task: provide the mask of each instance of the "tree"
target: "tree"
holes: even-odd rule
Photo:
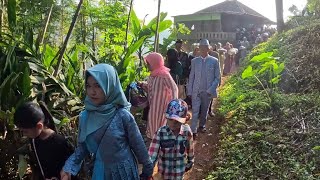
[[[83,0],[80,0],[78,4],[77,9],[72,20],[72,22],[69,29],[68,33],[66,37],[63,45],[60,51],[59,50],[58,64],[55,69],[53,76],[56,77],[58,74],[60,67],[62,63],[63,54],[64,54],[67,47],[68,42],[71,35],[72,31],[74,27],[80,12],[81,7],[83,3]]]
[[[307,4],[307,8],[309,12],[316,16],[320,16],[320,1],[318,0],[308,0]]]
[[[297,16],[301,15],[301,11],[298,9],[296,5],[292,5],[288,10],[295,16]]]
[[[277,25],[278,32],[281,32],[279,33],[283,32],[284,28],[283,12],[283,0],[275,0],[276,6],[277,23]]]
[[[154,51],[157,52],[159,51],[159,30],[160,16],[161,0],[158,0],[158,7],[157,22],[156,27],[155,38]]]

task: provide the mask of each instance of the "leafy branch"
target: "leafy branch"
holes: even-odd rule
[[[273,56],[273,52],[267,52],[253,57],[250,61],[250,65],[243,71],[242,75],[242,79],[244,79],[254,77],[258,82],[266,93],[267,96],[271,103],[271,96],[275,87],[276,84],[278,84],[281,78],[281,74],[284,69],[284,62],[280,63],[279,61],[279,57],[275,57]],[[266,87],[263,83],[259,78],[258,76],[266,76],[267,78],[267,82]],[[269,89],[270,91],[267,90]]]

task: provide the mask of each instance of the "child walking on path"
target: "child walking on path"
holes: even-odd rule
[[[34,177],[36,174],[40,174],[41,177],[35,177],[35,179],[60,179],[60,172],[67,158],[73,153],[73,149],[64,137],[58,134],[53,130],[55,130],[54,125],[49,122],[50,115],[46,107],[41,104],[40,106],[37,104],[32,102],[28,102],[18,107],[18,108],[14,115],[14,122],[17,127],[21,130],[24,135],[30,138],[31,148],[34,153],[35,159],[36,168],[36,172],[32,172]]]
[[[191,129],[189,125],[185,124],[190,118],[190,114],[188,114],[188,106],[186,102],[180,99],[173,99],[169,104],[165,115],[168,120],[167,125],[160,127],[154,136],[150,145],[149,152],[152,161],[154,166],[158,159],[158,171],[161,175],[164,180],[179,180],[183,179],[184,173],[188,171],[192,168],[194,161],[194,157],[193,138]]]

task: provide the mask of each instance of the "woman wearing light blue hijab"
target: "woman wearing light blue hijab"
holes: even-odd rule
[[[134,118],[128,110],[130,107],[130,103],[128,103],[122,89],[117,73],[113,67],[107,64],[99,64],[87,70],[86,75],[86,90],[85,109],[80,115],[79,133],[78,146],[75,151],[66,162],[61,173],[61,180],[69,179],[71,174],[75,175],[79,172],[83,159],[90,154],[94,154],[95,158],[92,179],[95,180],[139,180],[137,164],[135,159],[135,155],[139,163],[143,164],[142,177],[151,177],[153,172],[152,163],[148,155],[147,150]]]

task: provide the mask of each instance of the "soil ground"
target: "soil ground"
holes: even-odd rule
[[[219,144],[219,137],[221,125],[223,124],[225,118],[218,116],[216,112],[214,118],[209,116],[208,115],[208,120],[206,125],[207,129],[207,133],[198,133],[198,136],[194,142],[195,151],[195,163],[193,168],[189,172],[185,174],[185,180],[201,180],[206,178],[207,176],[214,168],[213,160]],[[213,112],[215,112],[218,104],[217,99],[214,99],[214,103],[212,107],[213,108]],[[222,77],[222,82],[220,87],[222,86],[226,77]]]
[[[221,127],[225,121],[225,118],[220,116],[216,113],[214,117],[208,116],[208,120],[206,125],[207,129],[207,133],[198,133],[198,136],[194,142],[195,162],[193,168],[188,172],[184,175],[184,180],[202,180],[206,178],[211,171],[215,168],[213,161],[219,146],[220,132]],[[215,113],[218,106],[218,99],[214,99],[214,102],[212,108]],[[144,134],[146,128],[146,124],[139,124],[140,131]],[[224,85],[224,83],[229,76],[223,76],[221,82],[221,84],[218,90]],[[154,180],[158,180],[159,175],[156,171],[157,167],[155,167],[154,176]],[[235,72],[237,67],[233,66],[231,72]],[[150,142],[146,142],[148,148]],[[141,171],[141,166],[139,168]]]

